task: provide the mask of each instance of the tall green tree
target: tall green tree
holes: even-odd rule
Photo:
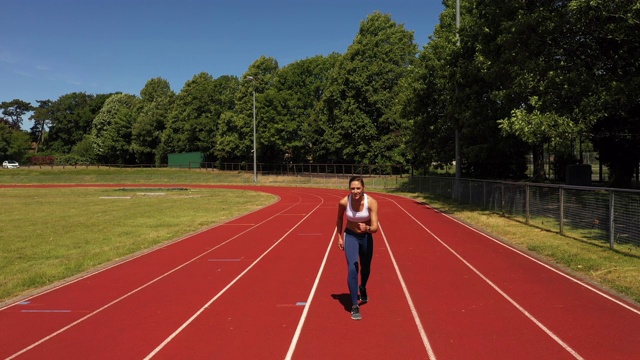
[[[261,122],[270,125],[261,128],[261,161],[272,163],[300,163],[307,162],[310,158],[310,148],[313,138],[308,131],[311,113],[321,100],[330,72],[340,55],[332,54],[326,57],[318,56],[294,62],[280,69],[274,78],[272,86],[266,90],[261,99]]]
[[[0,159],[9,160],[22,161],[30,147],[30,140],[29,136],[25,131],[16,129],[12,126],[10,126],[0,121]]]
[[[575,35],[574,73],[585,81],[579,82],[580,95],[574,102],[582,117],[593,123],[591,130],[593,146],[599,153],[600,159],[608,168],[613,186],[628,187],[640,161],[640,76],[640,37],[640,2],[636,0],[624,1],[589,0],[574,0],[569,3]]]
[[[133,125],[131,144],[131,149],[135,156],[137,162],[143,164],[153,164],[160,165],[162,162],[162,157],[159,150],[167,120],[174,104],[176,94],[171,89],[168,81],[161,78],[155,78],[148,81],[140,93],[141,105],[140,113]]]
[[[28,102],[19,99],[15,99],[11,101],[7,101],[0,103],[0,107],[5,118],[8,119],[9,125],[15,129],[20,129],[22,125],[23,120],[23,116],[33,110],[33,106]]]
[[[227,106],[233,107],[233,102],[229,100],[237,81],[232,77],[226,77],[216,80],[209,74],[202,72],[187,82],[177,96],[163,134],[161,152],[164,160],[169,153],[176,152],[193,152],[198,151],[203,153],[210,162],[215,159],[214,150],[216,146],[216,138],[218,131],[218,123],[223,112],[227,110]]]
[[[112,94],[100,94],[96,95],[79,92],[75,92],[62,96],[53,102],[51,109],[51,124],[46,149],[59,154],[68,154],[75,145],[84,139],[85,135],[91,132],[94,119],[101,109],[104,103]]]
[[[318,131],[322,136],[321,141],[315,146],[313,151],[314,161],[323,162],[389,163],[403,161],[404,155],[401,151],[404,140],[401,121],[392,110],[399,94],[401,81],[408,73],[410,68],[416,60],[417,46],[413,41],[413,33],[393,21],[390,15],[375,12],[362,21],[356,37],[343,56],[339,59],[332,72],[322,101],[314,116],[314,120],[320,125]]]
[[[256,99],[256,141],[257,157],[259,162],[265,162],[271,158],[269,148],[264,145],[266,139],[264,135],[268,132],[271,125],[265,117],[268,110],[265,104],[263,94],[272,86],[279,68],[278,62],[274,58],[262,56],[249,66],[249,68],[240,81],[238,90],[235,95],[234,109],[221,113],[216,139],[215,155],[219,161],[236,162],[253,162],[253,94],[255,89]]]
[[[93,142],[94,152],[97,158],[101,163],[114,164],[131,164],[135,163],[135,157],[131,148],[131,142],[133,125],[136,121],[139,113],[139,100],[136,96],[128,94],[115,94],[107,99],[93,122],[91,134]]]
[[[45,140],[45,135],[47,131],[47,127],[51,125],[53,115],[52,110],[52,106],[53,102],[50,100],[37,100],[38,106],[34,109],[33,113],[30,117],[34,124],[31,129],[31,133],[32,141],[36,143],[35,152],[37,154],[39,149]]]

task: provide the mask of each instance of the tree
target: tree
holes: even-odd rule
[[[143,164],[150,164],[154,163],[159,166],[162,162],[162,158],[158,151],[162,140],[162,134],[164,131],[168,117],[172,110],[176,95],[171,89],[169,83],[165,79],[159,78],[155,78],[148,81],[140,93],[141,103],[141,109],[138,117],[133,125],[131,149],[135,156],[137,162]]]
[[[52,121],[53,116],[52,107],[52,100],[37,100],[38,104],[30,118],[34,123],[31,129],[31,133],[32,139],[36,144],[35,153],[38,153],[38,150],[45,140],[45,137],[47,126],[50,126]]]
[[[261,162],[276,163],[290,162],[299,163],[307,162],[310,157],[310,146],[313,142],[313,137],[309,132],[310,119],[312,111],[322,98],[324,89],[330,72],[339,56],[338,54],[332,54],[326,57],[318,56],[294,62],[278,70],[274,77],[273,86],[269,87],[261,97],[260,116],[261,123],[269,124],[268,128],[262,126],[260,135],[261,149]]]
[[[271,158],[268,147],[264,146],[266,134],[271,126],[267,113],[269,109],[265,103],[263,94],[272,86],[279,68],[277,61],[271,57],[260,56],[249,68],[242,78],[235,96],[234,108],[223,112],[220,117],[216,139],[215,155],[219,161],[245,162],[253,162],[253,94],[254,88],[256,95],[256,141],[257,157],[261,163]],[[248,76],[253,77],[253,81],[249,80]]]
[[[77,143],[83,140],[85,135],[91,132],[93,121],[105,102],[112,94],[105,94],[91,95],[80,92],[76,92],[61,96],[61,97],[52,103],[51,110],[51,124],[46,149],[59,154],[68,154]]]
[[[638,102],[640,98],[640,59],[637,55],[640,51],[640,7],[638,1],[574,0],[569,3],[575,35],[574,58],[574,72],[579,79],[586,79],[579,83],[580,96],[573,100],[582,117],[594,125],[590,128],[594,147],[599,153],[600,159],[609,169],[613,186],[628,187],[640,160],[640,106]]]
[[[223,104],[228,104],[228,93],[235,82],[234,78],[225,77],[218,82],[209,74],[202,72],[187,82],[175,99],[175,103],[163,133],[161,151],[164,160],[169,153],[178,152],[202,152],[208,160],[213,160],[219,119],[222,113],[226,110]]]
[[[22,125],[24,115],[33,110],[33,106],[28,102],[22,101],[24,100],[15,99],[8,102],[4,102],[0,103],[0,108],[2,108],[2,114],[7,118],[9,122],[9,126],[15,129],[20,129]]]
[[[91,134],[93,142],[93,146],[94,152],[100,162],[108,164],[130,164],[134,163],[134,157],[131,147],[132,128],[137,118],[139,110],[138,102],[139,100],[136,96],[128,94],[117,94],[108,98],[93,122]]]
[[[24,157],[30,147],[29,135],[25,131],[13,129],[13,127],[3,123],[0,123],[0,158],[21,161]]]
[[[392,111],[400,89],[399,84],[415,61],[418,46],[413,43],[413,32],[406,30],[403,25],[396,24],[389,16],[376,11],[362,22],[358,34],[343,56],[338,60],[332,72],[323,98],[313,120],[320,124],[321,141],[314,150],[314,160],[319,161],[354,162],[374,164],[404,160],[404,154],[400,151],[404,142],[401,120]]]

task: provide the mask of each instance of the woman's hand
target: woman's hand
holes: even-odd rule
[[[342,238],[339,238],[338,241],[338,247],[340,250],[344,250],[344,242]]]

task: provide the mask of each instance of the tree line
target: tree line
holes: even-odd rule
[[[535,179],[545,179],[544,154],[553,154],[556,175],[562,178],[565,165],[580,163],[581,150],[597,150],[601,162],[609,169],[613,186],[629,186],[640,161],[640,57],[640,1],[580,0],[530,0],[524,1],[460,0],[460,23],[456,24],[456,0],[444,0],[445,9],[428,43],[421,49],[414,42],[413,33],[387,15],[376,11],[361,22],[359,31],[345,53],[314,56],[280,67],[274,58],[263,56],[253,62],[241,77],[228,75],[215,78],[205,72],[196,75],[176,94],[164,78],[150,79],[138,95],[73,93],[31,104],[17,99],[0,104],[3,116],[0,125],[0,154],[5,157],[24,158],[34,143],[38,155],[54,155],[58,161],[121,164],[165,164],[169,153],[201,151],[210,162],[251,162],[253,157],[253,93],[256,99],[257,155],[260,163],[287,163],[404,164],[427,173],[433,164],[452,164],[457,144],[462,177],[492,179],[521,179],[526,177],[526,155],[533,154]],[[22,117],[29,113],[34,124],[30,132],[19,131]]]

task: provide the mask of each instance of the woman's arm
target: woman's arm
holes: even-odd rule
[[[339,201],[338,207],[338,211],[336,223],[336,230],[339,250],[344,250],[343,229],[343,222],[344,214],[346,210],[347,203],[347,199],[346,197]]]
[[[370,224],[367,230],[368,232],[373,233],[377,232],[379,228],[378,219],[378,204],[376,200],[369,196],[368,202],[370,215]]]

